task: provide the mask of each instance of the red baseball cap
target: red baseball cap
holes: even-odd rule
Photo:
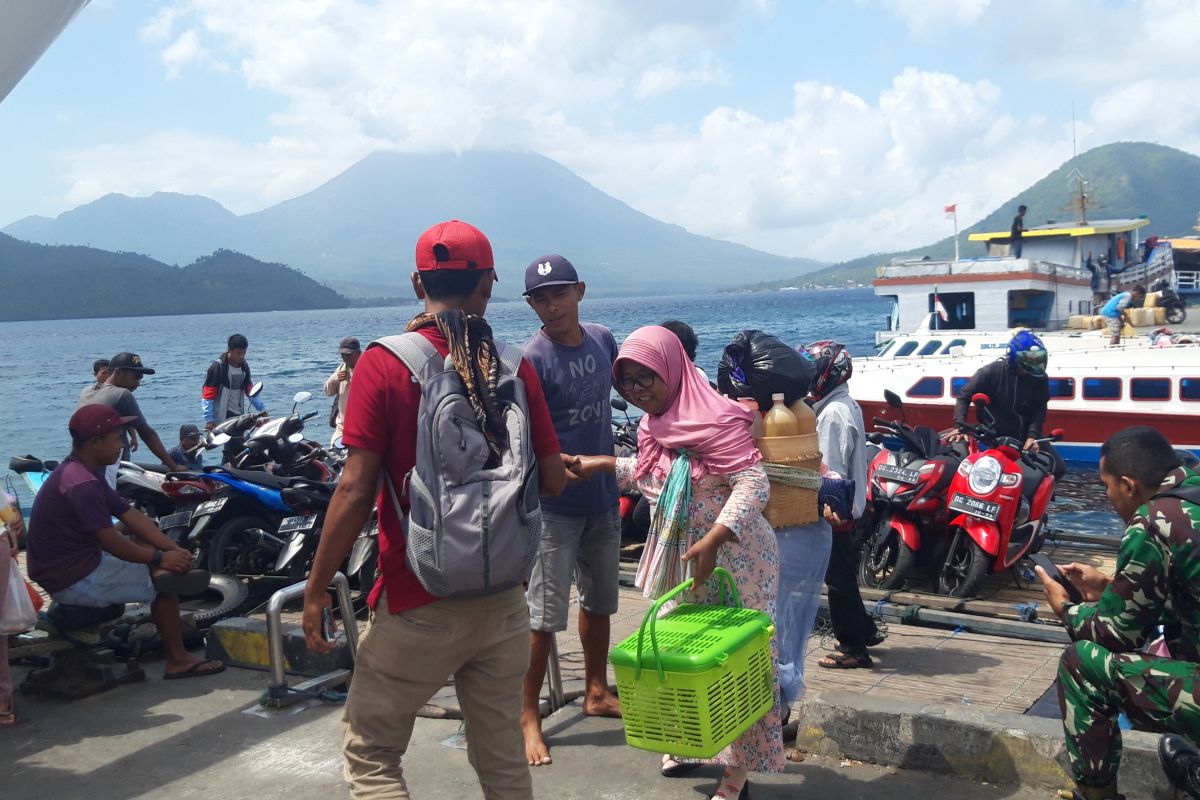
[[[138,420],[138,416],[120,416],[111,407],[101,404],[90,404],[83,406],[76,410],[70,419],[68,426],[71,433],[78,438],[90,438],[102,436],[117,428],[125,426]]]
[[[416,244],[415,260],[418,271],[430,271],[450,269],[462,270],[489,269],[494,267],[493,251],[487,237],[477,228],[465,222],[450,220],[432,226],[423,233]]]

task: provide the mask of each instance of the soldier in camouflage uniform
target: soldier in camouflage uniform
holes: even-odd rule
[[[1059,668],[1059,697],[1077,799],[1117,798],[1117,774],[1122,750],[1118,716],[1123,710],[1137,729],[1178,733],[1200,740],[1200,505],[1163,494],[1200,486],[1200,476],[1181,466],[1168,441],[1151,427],[1134,427],[1115,434],[1101,449],[1100,473],[1112,505],[1128,524],[1118,551],[1116,573],[1111,580],[1093,567],[1080,564],[1062,565],[1061,571],[1083,594],[1085,603],[1071,604],[1064,589],[1038,568],[1051,607],[1062,619],[1074,642],[1064,651]],[[1171,658],[1140,652],[1155,637],[1161,624]]]

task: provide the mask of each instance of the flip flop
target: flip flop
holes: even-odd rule
[[[218,666],[215,668],[210,667],[206,669],[201,668],[214,662],[213,660],[199,661],[185,670],[170,673],[164,672],[164,680],[173,680],[214,675],[225,671],[226,667],[224,663],[217,661]]]
[[[664,757],[660,771],[663,776],[669,778],[678,777],[691,772],[699,768],[701,764],[697,762],[681,762],[668,755]]]
[[[162,593],[180,595],[193,595],[201,593],[208,587],[210,580],[210,572],[203,570],[192,570],[183,574],[167,574],[156,577],[153,582],[156,589]]]
[[[0,712],[0,729],[11,727],[17,723],[17,719],[15,714],[12,710],[7,712]]]
[[[831,653],[818,661],[818,666],[827,669],[846,669],[869,668],[874,665],[870,656],[859,656],[843,653]]]

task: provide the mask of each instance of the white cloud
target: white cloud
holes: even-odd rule
[[[971,26],[980,19],[987,10],[991,0],[881,0],[884,7],[903,20],[913,34],[922,38],[927,38],[939,33],[944,34],[950,33],[951,29]]]
[[[643,71],[633,95],[641,101],[682,88],[709,85],[724,85],[730,82],[730,74],[726,68],[707,59],[695,67],[688,69],[673,65],[654,65]]]

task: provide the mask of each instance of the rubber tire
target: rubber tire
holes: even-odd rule
[[[248,516],[240,516],[231,519],[220,526],[210,539],[207,548],[207,558],[208,568],[211,574],[235,575],[240,574],[231,571],[225,561],[225,551],[230,544],[234,536],[250,528],[262,529],[267,528],[273,529],[273,526],[263,524],[264,520],[260,517]],[[274,558],[263,571],[245,574],[266,575],[273,573]]]
[[[887,536],[895,542],[896,554],[892,571],[883,581],[876,581],[869,565],[872,549],[870,535],[864,543],[859,560],[858,578],[860,586],[865,588],[890,590],[903,588],[915,569],[916,554],[900,537],[893,527]]]
[[[951,535],[949,548],[944,561],[937,574],[936,587],[939,594],[953,597],[966,598],[974,597],[990,571],[991,556],[984,551],[965,531],[959,529],[957,543]],[[962,584],[952,589],[947,586],[944,570],[957,548],[968,547],[967,555],[966,574]]]
[[[250,589],[247,580],[231,575],[211,574],[209,586],[204,595],[217,594],[220,598],[216,605],[192,612],[193,624],[198,628],[206,628],[221,619],[232,616],[244,607],[250,596]],[[181,598],[181,604],[196,599],[196,595]]]
[[[1185,321],[1187,314],[1186,309],[1181,306],[1172,306],[1167,309],[1166,314],[1166,321],[1170,324],[1179,324]]]

